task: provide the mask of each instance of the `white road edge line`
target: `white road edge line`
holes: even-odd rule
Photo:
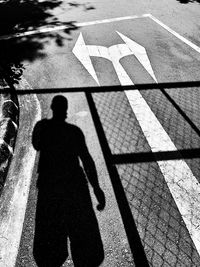
[[[152,15],[150,14],[148,14],[145,16],[150,18],[162,27],[172,34],[183,42],[188,45],[199,53],[200,53],[200,47],[199,47],[190,41],[188,40],[184,37],[180,35],[180,34],[173,30],[162,22],[156,18]]]
[[[42,33],[46,33],[50,32],[63,30],[68,29],[72,28],[71,27],[67,25],[59,25],[61,26],[46,27],[36,30],[32,30],[25,32],[13,34],[6,35],[0,36],[0,40],[5,40],[9,39],[20,38],[24,37],[38,34]],[[124,20],[128,20],[141,18],[148,17],[151,15],[149,14],[144,14],[140,15],[136,15],[123,17],[120,17],[108,19],[99,20],[87,22],[74,23],[74,26],[77,27],[91,26],[92,25],[108,23],[120,21]]]
[[[33,167],[35,162],[36,152],[31,144],[21,163],[21,169],[19,182],[17,184],[12,197],[7,215],[1,220],[0,225],[0,267],[14,267],[15,265],[22,232],[26,208],[29,192],[32,174]],[[39,101],[36,95],[33,95],[35,99],[36,105],[36,113],[35,117],[33,121],[33,127],[37,121],[41,119],[41,110]],[[23,88],[27,88],[31,89],[30,85],[27,82],[23,77],[20,82],[20,84]]]

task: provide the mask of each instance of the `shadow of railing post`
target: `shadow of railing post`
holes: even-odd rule
[[[165,90],[164,88],[160,88],[160,90],[167,99],[174,107],[185,120],[198,135],[200,136],[200,130],[198,128],[191,120],[186,114],[180,107],[172,98]]]
[[[148,261],[144,249],[127,199],[125,193],[116,165],[121,164],[132,164],[142,162],[149,162],[153,161],[187,159],[196,158],[200,158],[200,148],[185,149],[172,151],[149,152],[122,154],[112,155],[108,142],[94,101],[92,95],[93,93],[112,92],[122,92],[125,90],[145,90],[156,89],[160,90],[167,99],[183,118],[197,134],[200,138],[200,131],[195,124],[172,98],[165,89],[192,87],[200,87],[200,81],[192,81],[190,82],[181,82],[150,84],[138,84],[127,86],[108,86],[88,87],[82,88],[80,87],[64,88],[26,89],[19,89],[15,92],[12,87],[8,90],[10,94],[26,95],[27,94],[44,94],[67,93],[77,93],[81,92],[85,94],[89,107],[96,131],[103,154],[117,202],[124,226],[130,247],[136,267],[149,267]],[[0,89],[0,94],[5,93],[5,89]]]
[[[119,209],[122,219],[128,240],[133,257],[136,267],[149,267],[148,261],[145,254],[144,250],[135,222],[133,218],[132,213],[125,194],[118,172],[116,166],[112,162],[112,154],[109,147],[102,125],[93,99],[92,94],[86,91],[86,96],[90,110],[91,114],[96,130],[107,168],[115,194]]]

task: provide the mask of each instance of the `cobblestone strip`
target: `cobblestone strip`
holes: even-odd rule
[[[0,80],[0,88],[1,90],[5,90],[5,94],[4,92],[0,94],[0,194],[1,194],[6,178],[6,176],[11,158],[13,154],[13,151],[18,128],[19,118],[19,110],[17,96],[9,92],[9,88],[7,84],[4,80]]]

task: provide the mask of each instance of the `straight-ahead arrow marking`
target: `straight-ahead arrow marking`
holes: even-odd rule
[[[119,60],[125,56],[134,55],[142,65],[155,81],[157,81],[147,55],[146,49],[142,46],[124,35],[119,32],[117,32],[122,39],[125,43],[112,46],[108,48],[103,46],[86,45],[81,32],[76,43],[72,51],[79,60],[87,70],[97,83],[99,85],[100,85],[90,57],[99,57],[108,59],[112,62],[121,84],[126,85],[131,84],[131,80],[122,66]]]
[[[89,52],[88,51],[88,46],[86,46],[81,32],[76,43],[75,47],[73,48],[73,52],[74,54],[87,70],[90,73],[97,83],[99,86],[99,82],[95,71],[91,61]]]

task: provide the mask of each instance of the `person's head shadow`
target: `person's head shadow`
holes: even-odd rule
[[[82,131],[76,126],[65,122],[67,115],[68,104],[67,99],[60,95],[53,98],[51,108],[54,116],[50,119],[44,119],[38,122],[35,127],[33,132],[32,141],[34,148],[40,152],[37,183],[38,191],[33,255],[38,266],[44,267],[45,266],[51,267],[61,266],[69,256],[67,242],[67,238],[70,242],[71,254],[75,266],[88,267],[100,266],[104,258],[104,251],[97,220],[93,208],[88,186],[88,180],[92,186],[98,202],[97,209],[103,210],[105,203],[105,196],[99,185],[94,161],[88,151]]]

